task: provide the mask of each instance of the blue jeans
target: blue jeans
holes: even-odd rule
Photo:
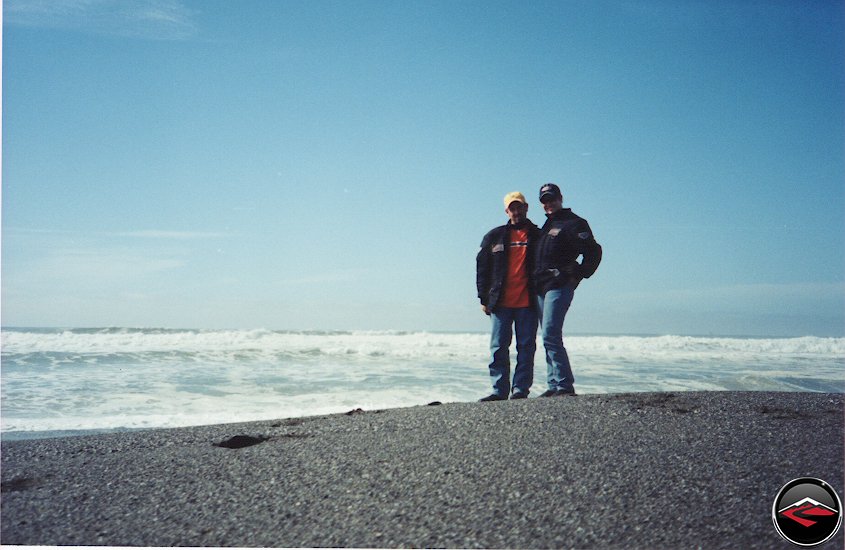
[[[534,357],[536,350],[536,337],[538,322],[538,317],[534,308],[506,308],[500,307],[491,312],[492,330],[490,347],[492,355],[492,361],[489,365],[489,370],[493,385],[493,394],[504,397],[508,396],[511,388],[510,379],[510,357],[509,348],[512,338],[512,326],[515,326],[516,336],[517,362],[513,380],[513,391],[518,391],[527,395],[533,382],[534,364]]]
[[[574,288],[568,284],[562,288],[550,290],[543,294],[537,296],[537,301],[547,365],[547,377],[548,389],[555,390],[574,391],[574,378],[572,373],[568,355],[563,343],[563,326],[565,317],[574,296]]]

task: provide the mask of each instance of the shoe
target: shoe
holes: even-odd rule
[[[551,397],[557,394],[558,390],[552,389],[550,389],[539,395],[539,397],[543,398],[547,397]]]
[[[558,397],[575,396],[577,395],[573,389],[570,390],[559,390],[554,393],[554,396]]]
[[[480,402],[484,402],[497,401],[507,400],[507,396],[503,396],[495,394],[491,394],[491,395],[485,397],[481,399],[480,398]]]
[[[511,394],[510,398],[511,400],[522,399],[526,399],[528,396],[528,394],[520,391],[516,391]]]

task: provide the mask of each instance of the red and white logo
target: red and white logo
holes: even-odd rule
[[[829,484],[816,478],[799,478],[788,483],[780,490],[773,505],[772,516],[775,527],[780,535],[790,542],[803,547],[815,546],[829,540],[835,536],[842,522],[842,504],[837,494]]]
[[[825,517],[836,516],[838,511],[822,504],[809,497],[807,497],[802,500],[795,503],[779,511],[780,514],[799,523],[805,527],[809,527],[817,523],[817,519]]]

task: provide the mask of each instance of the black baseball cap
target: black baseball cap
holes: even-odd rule
[[[541,187],[539,196],[541,203],[544,197],[551,196],[557,198],[562,198],[562,194],[559,188],[556,184],[552,183],[547,183]]]

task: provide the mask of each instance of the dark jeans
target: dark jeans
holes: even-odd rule
[[[493,385],[493,393],[500,396],[508,396],[511,388],[510,379],[510,359],[509,348],[513,334],[512,328],[515,327],[516,335],[517,362],[513,380],[513,390],[518,391],[527,395],[533,382],[534,370],[534,357],[536,350],[536,337],[538,322],[538,317],[535,308],[496,308],[491,315],[492,325],[491,344],[492,362],[488,365]]]

